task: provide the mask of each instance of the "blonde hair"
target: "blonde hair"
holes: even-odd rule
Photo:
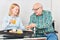
[[[18,4],[14,3],[10,6],[9,15],[10,17],[12,13],[11,9],[15,8],[16,6],[19,7],[18,12],[16,16],[19,16],[20,8],[20,6]]]

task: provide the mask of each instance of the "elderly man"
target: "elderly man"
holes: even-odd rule
[[[52,24],[52,19],[51,12],[49,11],[43,10],[43,8],[41,4],[40,3],[36,3],[33,5],[33,9],[31,9],[35,12],[30,16],[30,22],[28,26],[27,25],[27,29],[31,30],[30,29],[31,27],[32,31],[35,27],[35,33],[36,31],[35,36],[36,37],[42,37],[46,36],[47,38],[47,40],[57,40],[58,39],[57,36],[54,31]]]

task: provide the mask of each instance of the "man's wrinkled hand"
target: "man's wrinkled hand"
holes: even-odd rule
[[[31,28],[36,27],[36,24],[35,23],[31,23],[30,26]]]
[[[35,25],[37,24],[31,23],[30,25],[26,26],[26,29],[30,29],[37,26]]]

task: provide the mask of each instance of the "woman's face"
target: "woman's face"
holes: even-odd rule
[[[11,9],[13,17],[14,16],[16,16],[17,15],[19,11],[19,7],[17,6],[16,6],[12,9]]]

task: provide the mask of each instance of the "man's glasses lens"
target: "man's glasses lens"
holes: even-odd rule
[[[40,7],[36,9],[31,9],[34,10],[38,10]]]

